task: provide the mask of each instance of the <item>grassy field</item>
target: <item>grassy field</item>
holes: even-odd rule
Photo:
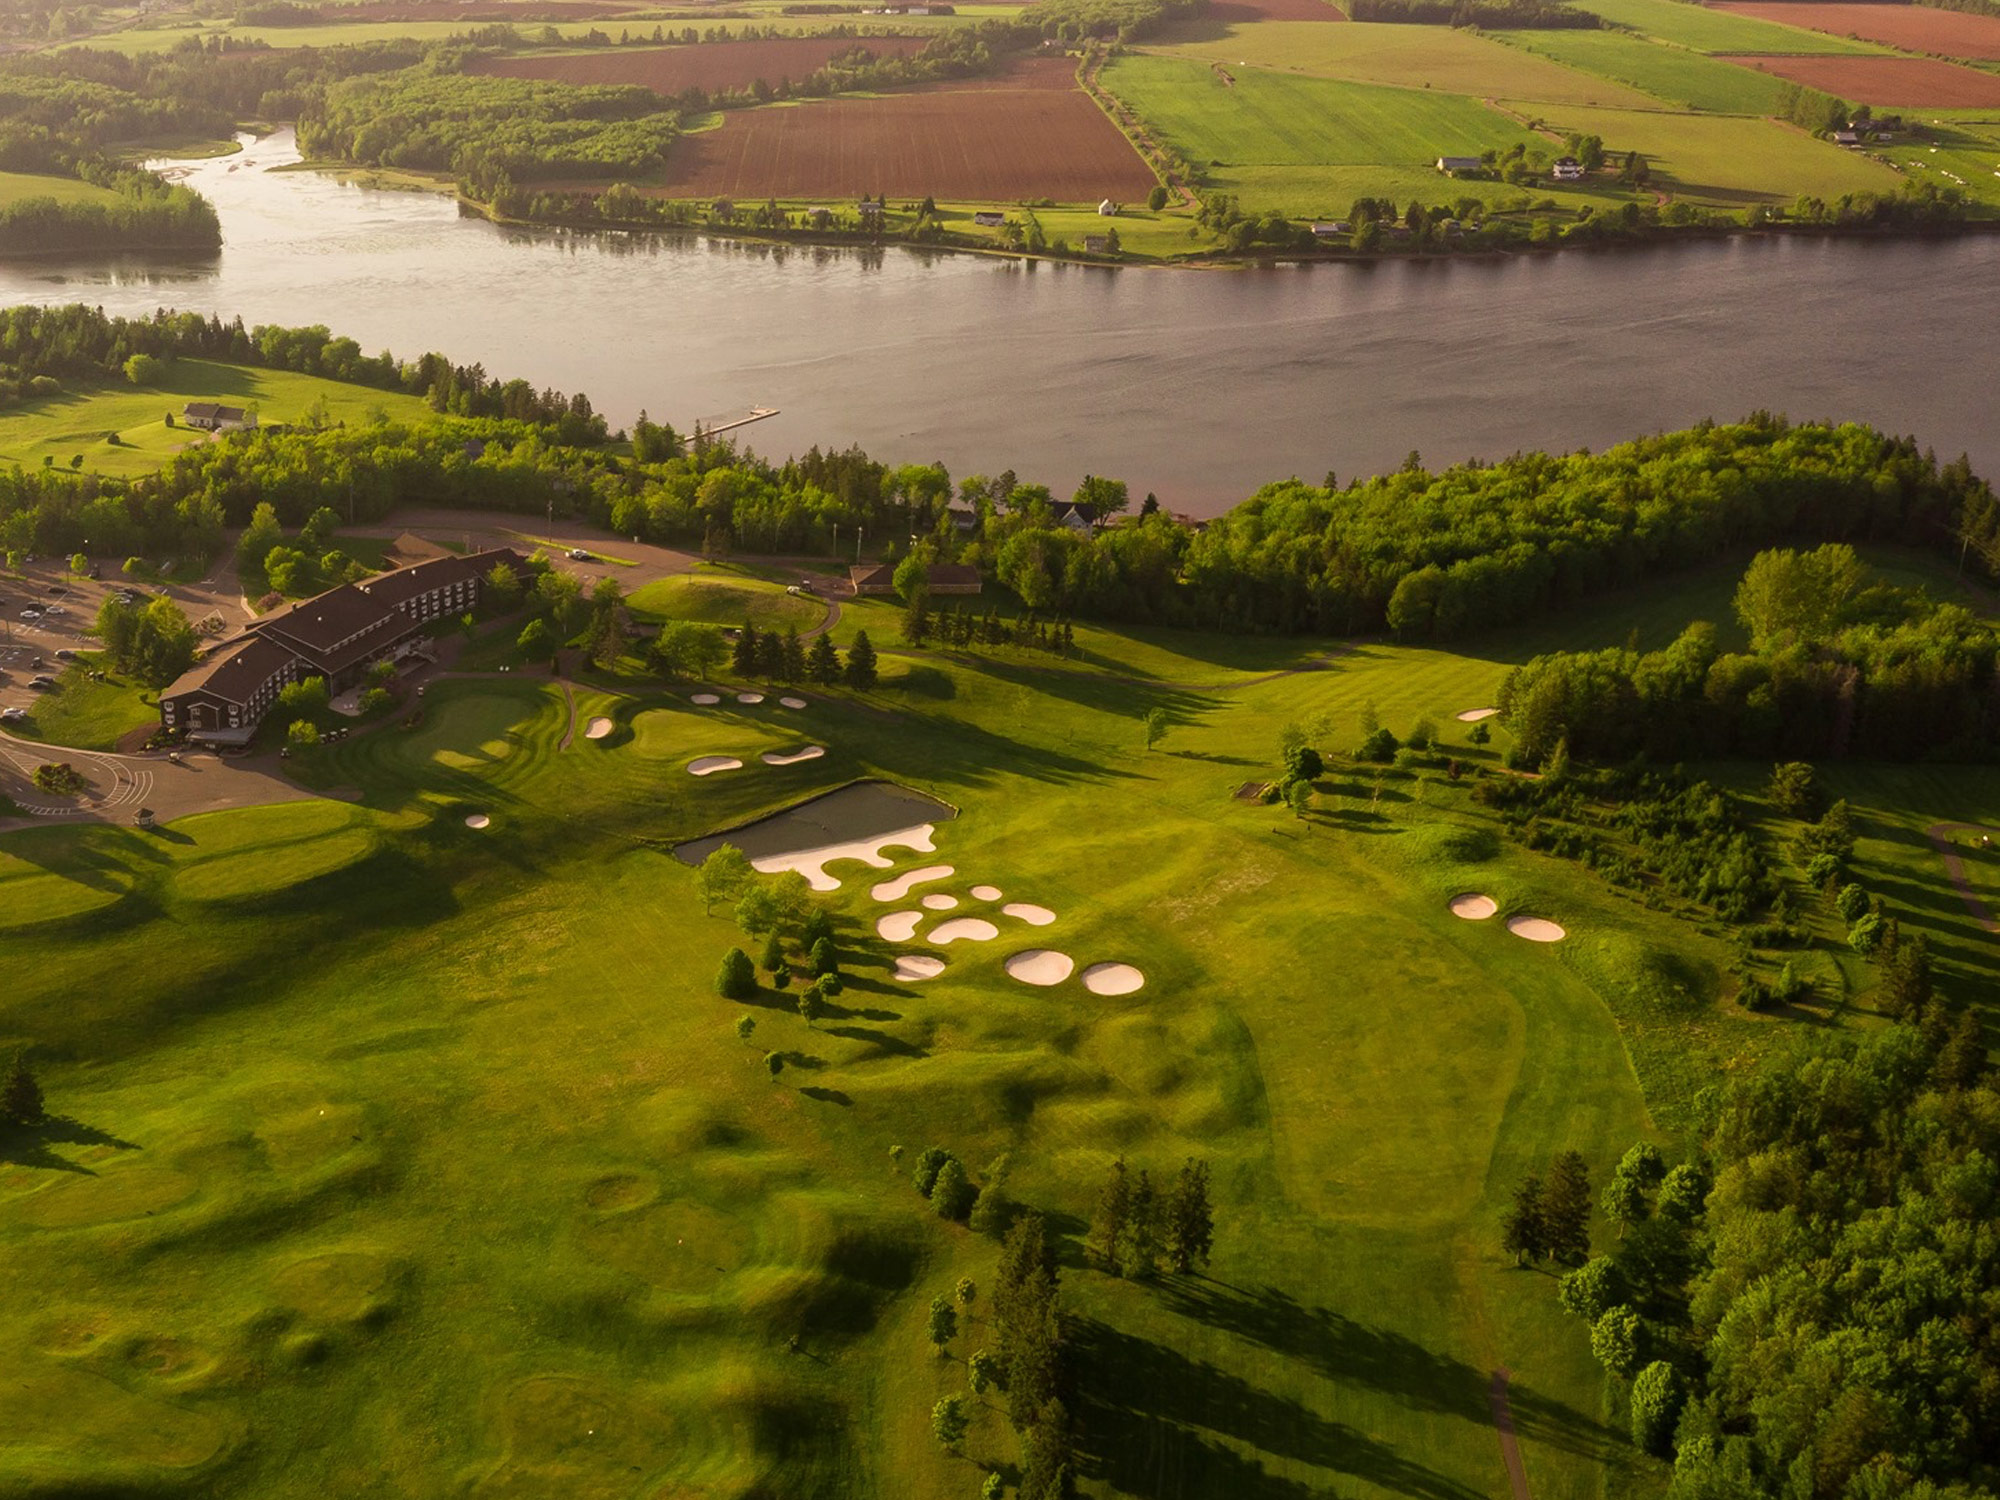
[[[690,620],[708,624],[738,626],[747,620],[759,630],[798,628],[802,631],[820,622],[826,610],[818,599],[788,595],[785,584],[765,575],[771,570],[745,568],[727,564],[703,564],[692,574],[662,579],[636,590],[627,601],[635,616],[653,620]]]
[[[1887,50],[1868,43],[1726,13],[1678,0],[1594,0],[1591,11],[1616,25],[1653,38],[1704,53],[1879,53]]]
[[[1577,69],[1512,50],[1490,38],[1465,30],[1374,23],[1258,22],[1222,26],[1196,23],[1185,39],[1148,45],[1148,51],[1218,63],[1232,72],[1243,67],[1479,97],[1501,96],[1614,107],[1644,107],[1652,101],[1633,89]]]
[[[333,1493],[967,1495],[980,1475],[930,1440],[926,1414],[990,1335],[981,1304],[944,1361],[923,1343],[924,1308],[963,1275],[990,1287],[994,1245],[928,1216],[887,1150],[946,1144],[975,1168],[1010,1152],[1012,1191],[1063,1228],[1090,1496],[1492,1496],[1507,1486],[1486,1402],[1489,1371],[1505,1364],[1534,1494],[1564,1500],[1657,1496],[1665,1477],[1616,1431],[1582,1331],[1556,1310],[1553,1280],[1498,1253],[1496,1220],[1518,1175],[1574,1144],[1602,1171],[1629,1140],[1670,1136],[1692,1089],[1783,1032],[1715,1005],[1726,945],[1565,865],[1509,846],[1442,774],[1332,775],[1310,818],[1233,799],[1238,783],[1271,775],[1280,724],[1315,718],[1329,747],[1351,745],[1367,710],[1401,733],[1426,714],[1469,756],[1457,710],[1490,704],[1509,665],[1548,646],[1665,641],[1692,615],[1725,618],[1733,564],[1465,650],[1368,644],[1293,676],[1329,643],[1083,627],[1072,663],[1014,651],[964,660],[897,649],[893,606],[857,601],[840,624],[886,646],[878,693],[709,709],[627,675],[561,687],[545,678],[436,684],[419,729],[382,728],[295,764],[309,783],[356,799],[206,816],[163,829],[37,828],[0,840],[0,904],[12,954],[0,1038],[33,1040],[59,1125],[0,1143],[0,1347],[10,1422],[0,1440],[0,1487],[276,1497]],[[946,976],[922,986],[894,983],[863,878],[830,895],[850,979],[838,1012],[809,1029],[785,992],[725,1003],[708,980],[737,931],[665,847],[868,774],[902,780],[960,809],[936,834],[950,895],[986,881],[1057,912],[1055,925],[945,949]],[[1112,1157],[1165,1174],[1192,1152],[1214,1163],[1221,1224],[1212,1275],[1129,1284],[1081,1265],[1073,1241]],[[1855,770],[1841,786],[1864,805],[1863,876],[1959,942],[1921,850],[1894,830],[1997,807],[1992,772]],[[1000,960],[1025,945],[1139,964],[1146,988],[1120,1000],[1014,983]],[[1472,889],[1570,928],[1553,949],[1447,915],[1445,900]],[[994,1408],[975,1402],[974,1463],[1012,1459]],[[572,718],[611,717],[611,736],[556,748]],[[757,754],[824,744],[822,760],[771,768]],[[686,761],[722,752],[746,768],[697,780]],[[1157,705],[1172,726],[1147,752],[1138,719]]]
[[[113,676],[94,682],[88,674],[98,661],[96,653],[85,653],[66,665],[49,659],[49,668],[62,667],[57,690],[38,693],[11,685],[5,699],[29,710],[26,719],[6,724],[7,732],[21,738],[87,750],[112,750],[122,736],[139,727],[157,725],[160,713],[151,694],[135,681]],[[17,668],[13,674],[18,684],[31,674],[27,668]]]
[[[61,203],[109,203],[118,201],[116,193],[72,177],[10,172],[0,172],[0,207],[35,198],[51,198]]]
[[[1615,31],[1565,31],[1539,30],[1501,33],[1507,43],[1588,73],[1627,84],[1655,100],[1683,108],[1722,113],[1765,115],[1774,112],[1780,82],[1753,69],[1715,60],[1690,50]],[[1539,99],[1549,96],[1522,92],[1514,97]]]
[[[1783,125],[1765,120],[1567,107],[1542,110],[1547,126],[1558,131],[1600,134],[1607,152],[1640,151],[1647,158],[1655,184],[1695,201],[1726,207],[1740,207],[1757,202],[1788,204],[1801,193],[1832,199],[1849,192],[1896,192],[1903,180],[1894,170]]]
[[[0,411],[0,459],[33,468],[48,460],[65,467],[80,453],[85,469],[124,477],[154,471],[172,453],[205,436],[178,425],[183,404],[195,400],[217,400],[236,405],[256,404],[264,422],[297,421],[315,401],[323,398],[331,421],[362,424],[378,411],[400,421],[422,421],[431,416],[428,406],[419,398],[283,371],[258,369],[193,359],[171,361],[158,385],[139,387],[122,381],[80,385],[56,395]],[[164,424],[167,413],[176,417],[174,428]],[[116,447],[106,440],[114,433],[121,441]]]

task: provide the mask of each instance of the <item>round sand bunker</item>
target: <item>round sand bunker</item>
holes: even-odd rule
[[[1075,970],[1075,962],[1069,955],[1053,950],[1036,949],[1014,954],[1004,961],[1004,968],[1009,975],[1018,981],[1039,986],[1053,986],[1066,980]]]
[[[939,892],[928,894],[921,898],[921,906],[934,911],[953,910],[959,903],[956,897],[946,893]]]
[[[743,763],[740,759],[727,756],[714,755],[699,757],[689,763],[688,771],[695,776],[706,776],[717,772],[742,768]]]
[[[1109,996],[1125,995],[1136,992],[1146,983],[1143,973],[1133,965],[1117,962],[1106,962],[1092,965],[1084,970],[1082,980],[1087,990],[1094,994]]]
[[[781,706],[790,709],[805,709],[808,705],[807,700],[798,697],[784,696],[779,699]]]
[[[718,694],[707,692],[699,692],[691,695],[691,701],[697,705],[710,706],[718,704],[721,700]]]
[[[468,828],[477,829],[486,829],[490,824],[490,817],[483,813],[474,813],[465,818],[465,824]]]
[[[1566,936],[1566,930],[1555,922],[1540,918],[1518,916],[1509,919],[1506,924],[1508,930],[1515,935],[1533,942],[1550,943],[1562,941]]]
[[[935,977],[946,969],[945,961],[936,957],[921,955],[902,955],[897,958],[892,974],[896,980],[908,982],[926,980]]]
[[[913,910],[891,913],[878,920],[876,927],[879,936],[889,942],[907,942],[913,937],[918,926],[924,918],[924,913]]]
[[[585,732],[586,739],[593,740],[601,740],[609,736],[614,727],[613,720],[607,717],[595,717],[590,720]]]
[[[1056,919],[1056,914],[1048,908],[1033,903],[1010,903],[1002,908],[1004,914],[1035,926],[1044,926],[1052,924]]]
[[[997,901],[1001,899],[1003,894],[1000,888],[990,885],[976,885],[971,888],[970,894],[973,898],[982,901]]]
[[[765,694],[753,692],[743,692],[736,695],[736,701],[742,704],[751,705],[761,704],[764,700]]]
[[[1494,899],[1483,894],[1467,893],[1452,898],[1448,905],[1452,915],[1465,920],[1485,920],[1496,914],[1498,908]]]
[[[1500,711],[1497,707],[1484,707],[1461,711],[1454,716],[1459,722],[1476,723],[1496,716]]]
[[[978,918],[959,917],[945,921],[931,932],[930,941],[941,946],[957,940],[990,941],[998,936],[998,929],[993,923]]]

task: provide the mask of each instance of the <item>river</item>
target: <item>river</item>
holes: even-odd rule
[[[466,216],[445,196],[361,188],[319,173],[269,170],[298,158],[288,131],[229,156],[174,168],[216,204],[226,241],[219,258],[0,263],[0,298],[9,303],[85,301],[130,316],[168,305],[280,324],[319,324],[408,358],[430,349],[544,386],[586,391],[617,425],[644,410],[681,428],[766,405],[783,413],[740,434],[767,455],[855,443],[889,461],[943,460],[956,476],[1011,467],[1064,493],[1087,471],[1120,477],[1175,509],[1214,514],[1269,479],[1378,472],[1417,450],[1432,465],[1532,448],[1573,449],[1763,408],[1802,418],[1862,419],[2000,473],[2000,341],[1995,338],[2000,236],[1888,241],[1758,238],[1552,255],[1203,271],[1034,265],[987,257],[761,246],[737,241],[522,230]]]

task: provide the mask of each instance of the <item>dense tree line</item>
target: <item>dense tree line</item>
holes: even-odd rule
[[[1558,0],[1352,0],[1348,7],[1351,20],[1491,29],[1597,29],[1605,24],[1597,15]]]
[[[1816,135],[1843,128],[1851,118],[1852,107],[1844,100],[1787,80],[1779,86],[1773,110],[1775,115]]]
[[[0,254],[40,254],[85,250],[157,249],[212,251],[221,248],[220,224],[212,205],[187,187],[165,184],[145,173],[128,175],[126,188],[114,201],[60,201],[54,197],[28,197],[0,204]]]
[[[1168,24],[1202,14],[1207,0],[1041,0],[1026,16],[1046,37],[1071,42],[1092,38],[1112,38],[1127,43],[1141,39]]]
[[[1844,543],[1808,551],[1772,550],[1754,558],[1736,595],[1736,612],[1751,638],[1747,651],[1723,652],[1713,625],[1697,622],[1665,649],[1644,653],[1626,649],[1544,654],[1513,670],[1503,684],[1499,706],[1524,761],[1537,765],[1561,743],[1582,759],[1610,762],[1643,755],[1661,762],[1731,755],[1794,761],[1855,756],[1894,760],[1987,757],[2000,729],[2000,697],[1995,693],[2000,637],[1963,606],[1937,604],[1921,593],[1877,584]]]

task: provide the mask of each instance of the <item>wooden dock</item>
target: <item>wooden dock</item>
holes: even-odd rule
[[[780,410],[776,408],[753,407],[747,416],[726,420],[719,420],[713,423],[703,421],[696,424],[697,428],[704,436],[709,437],[728,432],[780,414]]]

